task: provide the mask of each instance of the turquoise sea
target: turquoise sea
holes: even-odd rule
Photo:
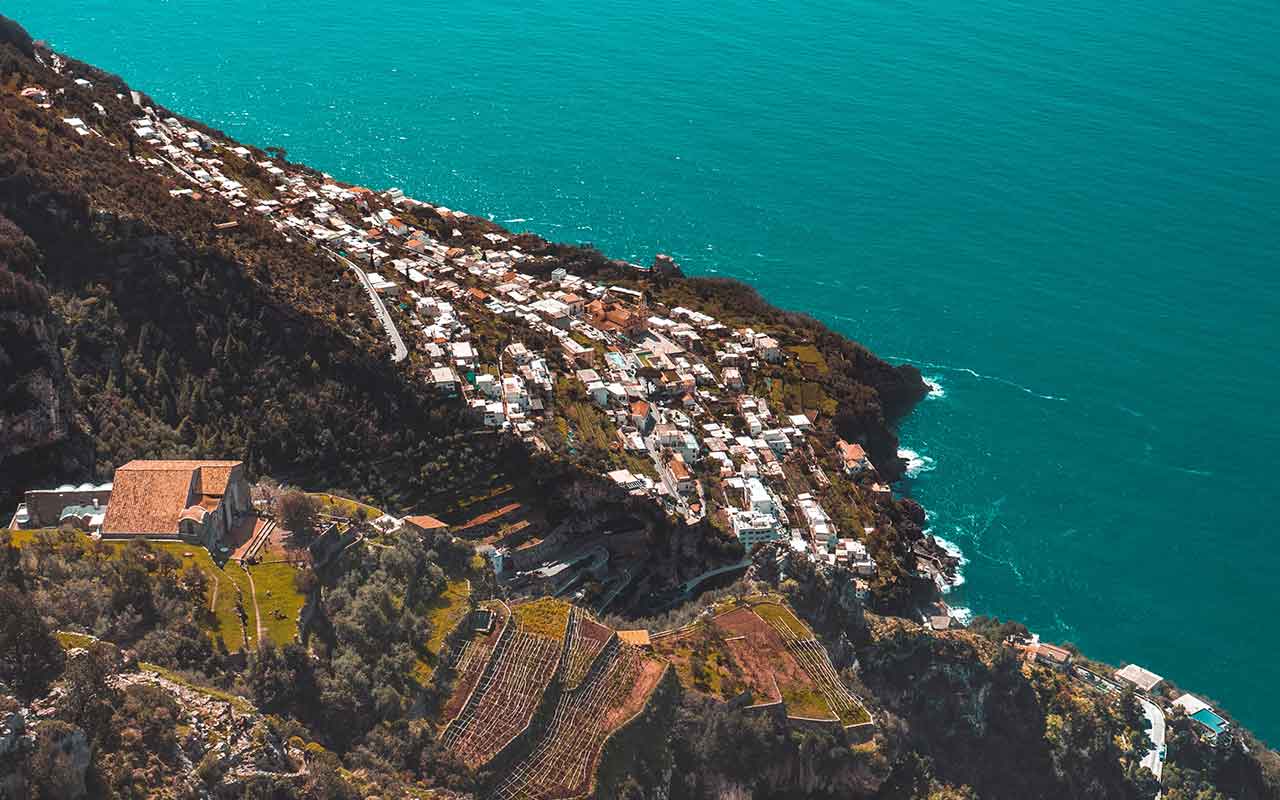
[[[902,427],[904,446],[917,454],[915,477],[901,485],[930,511],[932,529],[964,551],[966,581],[950,598],[973,612],[1021,619],[1048,639],[1072,641],[1100,660],[1137,662],[1215,700],[1273,744],[1280,744],[1280,699],[1274,631],[1280,552],[1274,541],[1280,434],[1280,190],[1280,6],[1273,0],[969,0],[726,1],[336,2],[262,4],[245,0],[7,0],[4,10],[57,48],[116,72],[174,108],[259,145],[274,145],[343,179],[410,193],[558,239],[593,242],[612,255],[647,262],[657,250],[672,252],[690,271],[746,278],[779,305],[808,311],[884,355],[916,363],[940,388]]]

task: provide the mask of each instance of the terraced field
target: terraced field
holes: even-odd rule
[[[724,603],[710,621],[704,620],[680,630],[653,636],[655,649],[674,664],[684,686],[726,701],[749,689],[753,705],[759,706],[784,703],[788,716],[799,719],[827,721],[849,727],[871,723],[871,717],[859,699],[845,687],[826,650],[806,624],[779,598],[763,595],[740,604]]]
[[[494,797],[555,799],[582,796],[590,791],[607,738],[642,711],[669,664],[619,639],[615,632],[563,602],[546,598],[512,607],[509,618],[504,604],[492,604],[498,616],[493,631],[476,635],[461,648],[455,666],[459,674],[444,714],[448,723],[440,738],[444,748],[473,768],[482,768],[510,745],[511,751],[503,756],[516,759],[491,788]],[[534,715],[541,705],[545,712]]]

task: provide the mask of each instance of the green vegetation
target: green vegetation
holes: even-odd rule
[[[347,508],[374,516],[386,507],[440,508],[528,473],[551,525],[605,508],[645,523],[654,535],[645,578],[696,572],[700,562],[722,556],[712,529],[668,526],[582,469],[636,464],[613,448],[612,427],[582,399],[546,428],[553,450],[574,458],[530,457],[521,446],[471,429],[461,405],[423,392],[420,354],[395,367],[358,284],[299,238],[287,242],[255,214],[239,215],[235,232],[211,232],[233,212],[219,198],[171,197],[174,176],[130,161],[129,122],[138,114],[120,80],[72,60],[57,74],[32,58],[36,47],[21,29],[0,18],[0,340],[12,390],[0,399],[0,417],[68,420],[66,436],[7,442],[0,506],[11,507],[20,488],[108,477],[114,467],[134,457],[241,457],[255,476],[274,474],[370,500]],[[201,549],[180,544],[100,543],[72,533],[0,535],[0,677],[13,694],[0,698],[3,713],[60,685],[27,750],[15,755],[35,797],[68,796],[65,742],[85,737],[90,796],[398,797],[439,788],[476,795],[477,779],[442,754],[431,718],[441,686],[422,686],[413,670],[454,616],[454,585],[473,554],[442,536],[399,537],[383,546],[352,549],[327,566],[321,620],[307,646],[242,640],[235,598],[252,603],[243,569],[220,569]],[[863,684],[887,711],[874,741],[852,748],[842,731],[806,732],[689,692],[644,720],[663,753],[627,772],[632,783],[622,797],[794,797],[801,774],[807,796],[953,797],[1152,797],[1155,787],[1133,768],[1143,741],[1130,704],[1082,691],[1063,676],[1027,667],[981,636],[932,637],[913,626],[873,636],[857,624],[817,624],[854,640]],[[888,480],[896,477],[894,423],[925,391],[914,368],[892,366],[805,316],[780,311],[734,280],[639,276],[592,249],[519,237],[535,272],[556,269],[635,287],[668,306],[683,305],[778,336],[793,358],[750,377],[781,411],[819,410],[819,430],[863,443]],[[118,688],[119,658],[109,641],[137,652],[145,669],[205,693],[251,691],[259,708],[286,721],[272,738],[303,740],[309,763],[303,774],[278,782],[242,773],[219,787],[217,757],[193,765],[180,755],[190,730],[176,723],[186,712],[167,692],[145,683]],[[1275,797],[1280,766],[1256,744],[1205,746],[1185,720],[1174,719],[1165,795],[1169,800]],[[915,599],[894,555],[912,539],[903,505],[881,509],[869,545],[882,569],[872,592],[875,608],[905,612]],[[299,597],[281,589],[286,570],[253,572],[266,639],[293,637],[273,620],[291,616]],[[711,639],[689,646],[687,674],[721,696],[731,693],[732,659]],[[456,224],[470,245],[495,227],[475,217],[445,221],[423,206],[403,212],[444,241]],[[561,636],[567,607],[529,605],[520,615],[527,628]],[[243,164],[226,154],[228,175],[270,193],[257,149]],[[474,315],[480,350],[489,360],[511,326]],[[56,96],[56,109],[40,110],[16,92],[35,83]],[[59,120],[66,115],[91,120],[102,135],[81,137]],[[856,488],[839,489],[849,505],[839,520],[856,518]],[[796,709],[815,704],[811,692],[799,689],[787,697]],[[247,650],[247,667],[223,652],[222,643]],[[795,631],[793,613],[761,610]],[[87,652],[67,660],[66,644],[85,644]],[[96,92],[74,84],[71,75],[92,78]]]
[[[252,704],[244,698],[202,683],[198,683],[182,673],[148,662],[140,661],[138,666],[140,670],[151,673],[210,697],[229,703],[240,713],[251,713],[255,710]]]
[[[521,629],[529,633],[557,639],[563,639],[569,616],[569,605],[563,601],[545,597],[512,606],[512,612]]]
[[[812,719],[834,719],[838,716],[832,711],[830,705],[823,695],[811,686],[793,686],[782,687],[782,698],[789,716],[802,717]]]
[[[58,631],[55,635],[59,642],[65,648],[69,650],[76,648],[81,648],[86,649],[98,640],[94,637],[87,634],[63,631]]]
[[[797,618],[793,612],[786,606],[773,601],[751,602],[752,609],[765,620],[780,624],[800,638],[810,638],[814,635],[807,626]]]
[[[470,581],[465,578],[448,580],[445,590],[428,605],[426,620],[430,633],[424,647],[424,653],[415,659],[412,672],[419,683],[426,685],[430,680],[437,665],[440,652],[448,635],[465,616],[470,607],[469,602],[471,595]]]
[[[743,690],[740,668],[729,653],[722,634],[714,624],[706,621],[699,621],[692,632],[659,647],[674,665],[678,676],[684,685],[692,687],[705,694],[725,700],[735,697]]]
[[[425,649],[433,661],[438,656],[447,635],[466,615],[470,596],[470,581],[464,578],[449,580],[445,589],[428,607],[427,619],[431,632],[427,640]]]
[[[52,535],[57,533],[57,529],[23,530],[3,529],[3,533],[7,534],[9,541],[14,547],[21,548],[29,544],[36,539],[38,535],[45,534]],[[88,541],[88,537],[84,538]]]
[[[794,353],[801,364],[814,369],[820,375],[825,375],[830,372],[823,354],[812,344],[790,346],[786,349]]]
[[[370,505],[348,498],[325,493],[310,493],[310,496],[320,500],[319,513],[356,519],[360,518],[363,510],[363,518],[370,521],[385,515],[385,511]]]
[[[297,588],[296,582],[299,571],[293,564],[282,562],[251,565],[247,567],[253,578],[257,604],[265,633],[274,644],[281,645],[295,639],[297,635],[297,620],[306,598]],[[254,619],[250,618],[251,626]]]

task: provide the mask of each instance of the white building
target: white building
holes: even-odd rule
[[[775,517],[770,514],[762,514],[749,511],[735,511],[730,516],[731,524],[735,534],[745,549],[749,552],[758,544],[766,542],[777,541],[785,538]]]
[[[747,508],[752,513],[773,516],[776,512],[776,506],[770,493],[758,478],[749,478],[744,483],[744,497]]]

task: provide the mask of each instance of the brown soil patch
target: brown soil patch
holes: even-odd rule
[[[717,616],[711,623],[724,642],[719,651],[726,659],[730,678],[722,678],[721,682],[728,688],[730,679],[744,689],[751,689],[754,704],[766,704],[780,701],[784,693],[815,689],[814,684],[802,667],[789,652],[778,632],[749,607],[739,607]],[[701,625],[678,635],[655,640],[654,648],[672,662],[686,687],[696,690],[692,685],[690,648],[697,639],[707,635]],[[721,689],[720,699],[729,699]]]
[[[455,533],[461,532],[485,524],[509,514],[521,508],[521,503],[509,503],[495,510],[481,514],[454,528]]]
[[[603,725],[604,730],[611,733],[644,708],[652,692],[657,685],[667,665],[656,659],[643,657],[641,668],[626,699],[619,705],[610,709],[606,715]]]

